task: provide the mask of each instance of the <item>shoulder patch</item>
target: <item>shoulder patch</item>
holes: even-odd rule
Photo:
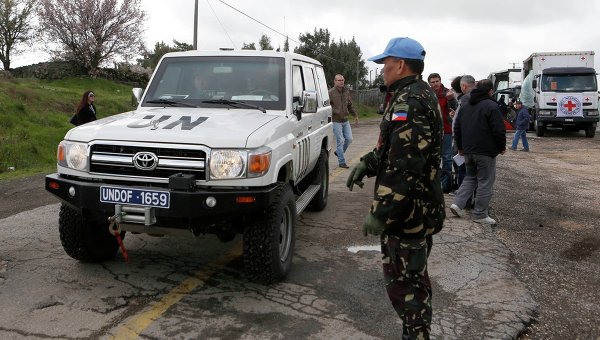
[[[408,115],[409,114],[405,111],[397,111],[399,112],[394,112],[392,115],[392,121],[407,121]]]

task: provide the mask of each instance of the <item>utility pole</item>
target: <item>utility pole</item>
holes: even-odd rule
[[[195,0],[194,19],[194,24],[193,43],[193,49],[196,50],[197,50],[198,46],[197,42],[198,22],[198,0]]]

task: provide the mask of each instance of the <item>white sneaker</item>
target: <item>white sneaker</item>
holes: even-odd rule
[[[459,217],[463,217],[465,213],[465,211],[457,206],[456,204],[452,204],[450,207],[450,211],[456,216]]]
[[[496,220],[488,216],[487,217],[479,219],[474,219],[473,221],[477,223],[486,224],[496,224]]]

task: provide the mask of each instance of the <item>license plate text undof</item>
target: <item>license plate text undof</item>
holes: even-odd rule
[[[101,186],[100,189],[100,201],[106,203],[110,203],[132,205],[147,206],[161,208],[169,208],[170,204],[170,192],[163,191],[147,190],[115,187]]]

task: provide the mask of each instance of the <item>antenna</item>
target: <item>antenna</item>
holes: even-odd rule
[[[508,63],[512,65],[512,68],[517,68],[517,66],[516,65],[521,63],[518,62],[510,62]]]

